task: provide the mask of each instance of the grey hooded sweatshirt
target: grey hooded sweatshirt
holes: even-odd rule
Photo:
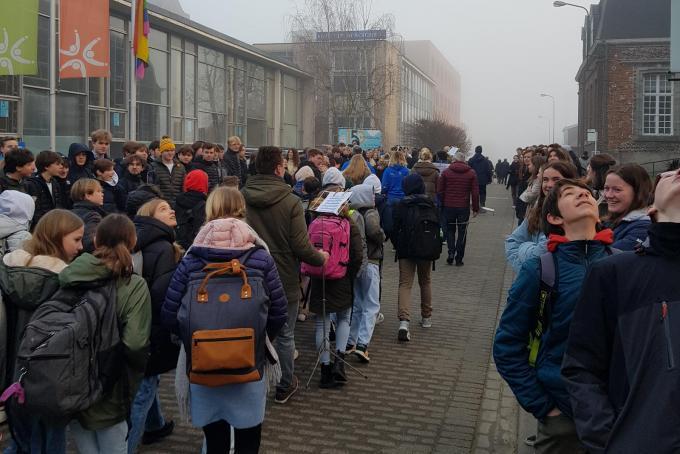
[[[0,193],[0,250],[4,253],[11,252],[20,248],[25,241],[31,238],[29,230],[35,209],[33,198],[29,195],[18,191],[8,190]]]
[[[378,264],[383,258],[383,244],[385,240],[385,234],[380,225],[380,216],[375,206],[375,200],[374,189],[372,185],[364,183],[351,188],[352,195],[350,199],[350,208],[356,211],[363,221],[357,222],[365,241],[367,258],[370,263]],[[363,229],[360,228],[363,223]]]

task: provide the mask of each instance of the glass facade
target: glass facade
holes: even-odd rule
[[[424,119],[430,120],[434,118],[433,109],[433,100],[434,88],[432,83],[405,61],[402,63],[401,80],[401,96],[400,115],[401,119],[400,124],[400,144],[405,145],[412,145],[413,141],[409,132],[415,122]]]
[[[150,62],[144,79],[136,81],[137,100],[136,111],[136,140],[148,142],[169,134],[178,143],[191,143],[198,139],[225,144],[228,135],[239,135],[246,146],[255,147],[274,142],[277,137],[281,138],[279,145],[300,147],[302,134],[302,83],[297,77],[283,73],[281,78],[276,77],[276,68],[265,67],[261,63],[240,58],[226,50],[215,49],[191,39],[163,30],[162,25],[152,24],[150,39]],[[113,136],[112,155],[118,155],[130,134],[129,93],[131,55],[128,36],[129,20],[118,16],[110,16],[110,37],[111,73],[109,78],[98,78],[57,80],[56,150],[65,154],[71,142],[86,142],[91,131],[101,128],[110,130]],[[39,18],[38,74],[33,76],[0,76],[0,135],[10,134],[21,136],[29,148],[38,151],[49,147],[50,122],[49,105],[49,11],[42,1]],[[279,115],[281,120],[279,133],[275,134],[275,119]],[[278,92],[282,96],[279,105],[274,99]],[[281,106],[281,112],[273,112],[277,105]],[[275,86],[278,78],[280,87]]]

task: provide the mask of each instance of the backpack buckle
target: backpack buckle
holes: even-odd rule
[[[252,290],[251,286],[247,283],[246,283],[242,286],[241,291],[241,299],[248,299],[252,297]]]

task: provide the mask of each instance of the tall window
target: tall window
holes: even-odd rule
[[[224,54],[214,50],[198,46],[198,137],[203,140],[221,143],[226,142],[226,115],[227,111],[226,100],[226,76]]]
[[[663,74],[644,74],[643,89],[643,135],[672,135],[673,131],[672,122],[673,118],[672,109],[672,85]]]
[[[168,82],[168,34],[152,28],[149,40],[149,65],[146,70],[144,79],[137,81],[137,138],[142,141],[150,141],[157,140],[168,131],[168,93],[169,89]]]

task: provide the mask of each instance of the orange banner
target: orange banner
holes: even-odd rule
[[[110,50],[109,45],[109,0],[60,0],[60,44],[59,75],[60,79],[73,78],[98,77],[109,77]]]

